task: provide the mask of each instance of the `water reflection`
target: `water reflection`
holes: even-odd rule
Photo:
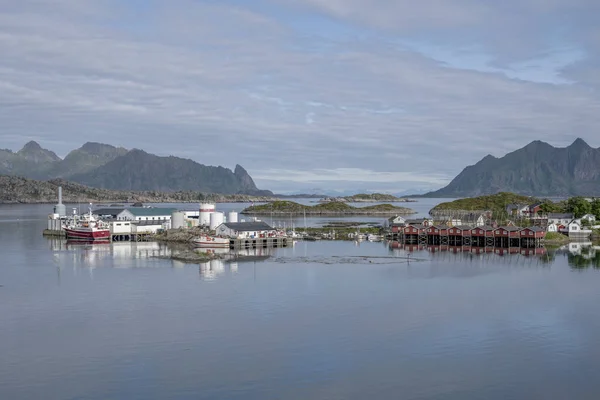
[[[571,243],[559,249],[557,252],[566,254],[569,266],[575,270],[581,270],[591,268],[596,269],[600,269],[600,246],[594,244],[590,242],[581,242],[577,243]]]
[[[97,241],[93,242],[71,241],[53,238],[48,240],[48,247],[53,253],[53,261],[57,267],[68,264],[75,267],[93,269],[98,267],[107,266],[119,268],[130,268],[156,266],[164,265],[160,260],[169,259],[179,253],[193,251],[211,253],[219,257],[211,261],[195,264],[199,265],[200,274],[204,279],[211,280],[226,272],[237,273],[240,263],[249,262],[263,261],[274,255],[277,249],[273,248],[256,248],[231,250],[223,248],[213,248],[191,249],[187,246],[168,244],[156,242],[103,242]],[[171,265],[176,268],[182,268],[191,264],[181,261],[171,260]]]
[[[209,281],[217,279],[220,276],[228,272],[233,275],[237,273],[239,268],[239,263],[254,263],[266,260],[271,257],[276,253],[277,249],[273,248],[257,248],[253,249],[241,249],[235,250],[219,249],[215,249],[215,253],[220,253],[220,258],[199,264],[199,273],[202,279]]]

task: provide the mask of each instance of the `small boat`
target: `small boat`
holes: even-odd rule
[[[382,236],[373,234],[369,234],[367,237],[367,240],[373,242],[383,241],[382,240]]]
[[[216,236],[208,235],[201,235],[191,240],[193,244],[200,247],[223,247],[230,248],[230,239]]]
[[[105,225],[102,221],[95,219],[92,214],[91,207],[89,213],[89,214],[81,220],[75,221],[65,227],[64,229],[68,240],[72,240],[95,241],[99,240],[101,241],[110,240],[111,235],[109,227]]]

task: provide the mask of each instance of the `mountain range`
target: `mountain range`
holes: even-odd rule
[[[534,141],[522,148],[499,158],[488,155],[474,165],[468,166],[445,187],[436,191],[426,193],[423,197],[453,198],[495,194],[499,192],[511,192],[524,195],[541,197],[580,196],[600,196],[600,148],[592,148],[583,140],[579,138],[566,148],[558,148],[539,140]]]
[[[272,192],[258,189],[248,172],[238,164],[234,171],[220,166],[207,166],[188,159],[171,156],[165,157],[154,155],[138,149],[129,150],[111,145],[91,142],[86,143],[81,147],[72,151],[63,159],[51,151],[43,148],[34,141],[30,141],[20,150],[16,152],[6,149],[0,149],[0,175],[9,175],[41,180],[62,179],[97,188],[114,190],[171,192],[178,191],[195,191],[207,193],[236,194],[243,194],[259,196],[271,196]]]

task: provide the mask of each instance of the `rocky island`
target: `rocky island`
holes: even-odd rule
[[[382,204],[363,207],[354,207],[342,202],[331,202],[323,203],[313,206],[304,205],[294,202],[280,200],[261,205],[252,206],[245,209],[240,213],[247,215],[274,215],[297,216],[307,215],[314,216],[381,216],[408,215],[416,213],[414,210],[404,207],[400,207],[389,204]]]
[[[319,200],[318,203],[339,202],[359,203],[380,202],[414,202],[416,201],[411,199],[405,198],[400,198],[390,194],[374,193],[367,194],[366,193],[356,194],[357,195],[338,197],[325,197]]]

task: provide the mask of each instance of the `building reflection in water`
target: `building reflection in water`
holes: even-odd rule
[[[50,239],[48,242],[49,249],[54,253],[54,257],[57,263],[67,259],[72,260],[73,266],[93,268],[101,266],[108,266],[121,268],[142,267],[148,266],[148,260],[162,258],[169,258],[172,253],[172,249],[166,244],[155,242],[117,242],[111,243],[107,241],[96,241],[92,242],[78,241],[69,241],[62,239]]]
[[[159,259],[169,259],[179,251],[189,252],[190,248],[186,246],[180,246],[156,242],[112,242],[104,241],[86,242],[52,238],[48,240],[49,250],[53,252],[53,260],[57,267],[64,265],[71,265],[78,268],[87,268],[91,270],[98,267],[135,268],[141,267],[164,266],[164,263],[158,262]],[[201,248],[193,251],[214,253],[220,257],[205,263],[198,263],[201,277],[208,280],[214,279],[228,271],[234,274],[238,272],[240,263],[266,260],[274,254],[277,249],[271,248],[257,248],[232,250],[224,248]],[[174,268],[181,268],[195,264],[171,259],[171,263]]]
[[[214,250],[226,250],[225,252],[219,251],[214,252],[220,254],[220,258],[199,264],[199,270],[200,277],[205,280],[214,280],[228,271],[232,274],[236,274],[238,271],[240,263],[247,263],[266,260],[275,254],[276,249],[272,248],[255,248],[251,249],[237,249],[235,250],[219,249]],[[206,249],[201,250],[205,251]]]

